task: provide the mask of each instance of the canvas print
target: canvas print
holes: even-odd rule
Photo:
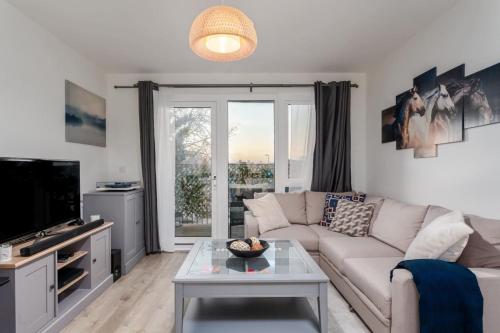
[[[106,146],[106,106],[105,99],[90,92],[69,81],[65,81],[65,113],[66,127],[65,132],[66,138],[66,142],[78,143],[104,147]]]
[[[437,145],[464,141],[464,129],[496,123],[500,123],[500,63],[465,77],[465,64],[458,66],[438,76],[435,67],[414,78],[412,88],[396,96],[396,105],[392,107],[382,111],[382,143],[396,141],[396,149],[413,149],[415,158],[437,157]]]
[[[466,65],[462,64],[442,74],[437,77],[438,88],[433,105],[431,116],[431,123],[430,134],[435,144],[443,144],[463,141],[464,115],[463,90],[465,67]]]
[[[465,128],[469,128],[491,124],[500,122],[500,63],[468,76],[465,80],[463,85],[464,105],[464,124]]]
[[[410,106],[409,105],[410,98],[412,95],[412,91],[410,90],[402,93],[396,96],[395,124],[395,128],[396,150],[412,148],[409,145],[409,125],[408,127],[410,117],[409,116],[410,111],[409,110]]]
[[[382,111],[382,143],[394,142],[396,139],[396,106],[391,107],[386,109]]]

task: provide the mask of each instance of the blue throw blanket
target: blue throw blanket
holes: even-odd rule
[[[409,270],[412,274],[415,284],[420,296],[419,304],[420,320],[420,333],[483,333],[482,319],[483,315],[483,298],[475,275],[468,269],[461,265],[440,260],[419,259],[417,260],[408,260],[400,262],[394,269],[401,268]],[[393,270],[390,277],[392,282]]]

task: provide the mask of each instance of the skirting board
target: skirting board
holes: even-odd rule
[[[92,290],[91,290],[84,296],[79,300],[72,305],[63,313],[57,315],[57,317],[42,330],[42,333],[56,333],[63,329],[74,318],[99,296],[108,288],[113,284],[113,276],[111,275],[102,282],[102,283]]]
[[[124,270],[123,274],[125,275],[129,273],[134,267],[145,255],[145,248],[142,249],[142,250],[137,253],[134,257],[127,262],[125,264]]]

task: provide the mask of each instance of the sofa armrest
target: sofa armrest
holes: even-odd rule
[[[419,322],[419,295],[410,272],[404,269],[395,269],[391,286],[392,305],[391,306],[391,333],[417,333],[420,331]],[[498,316],[498,310],[500,307],[500,269],[482,268],[472,268],[471,270],[476,276],[484,299],[483,316],[484,333],[495,333],[500,325],[500,316]]]
[[[259,237],[259,231],[257,219],[254,217],[250,211],[245,211],[244,216],[244,226],[245,238],[255,237]]]
[[[396,269],[393,273],[393,277],[391,285],[391,295],[392,299],[391,310],[391,333],[420,333],[419,320],[419,312],[418,308],[419,302],[419,295],[414,282],[413,277],[410,271],[403,269]]]
[[[498,332],[498,328],[500,327],[500,318],[498,310],[500,307],[500,269],[484,268],[471,268],[471,271],[476,275],[483,298],[484,302],[483,309],[483,333],[489,333]]]

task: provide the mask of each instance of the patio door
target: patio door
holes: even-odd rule
[[[215,205],[216,201],[216,173],[215,116],[216,112],[215,103],[205,102],[183,102],[174,104],[171,109],[172,126],[174,130],[175,152],[175,238],[176,244],[193,243],[196,239],[213,237],[214,233],[214,224],[216,213]]]
[[[242,199],[253,198],[255,192],[272,192],[299,191],[303,189],[304,181],[301,177],[304,163],[305,136],[303,127],[310,123],[306,120],[312,109],[312,90],[270,91],[244,93],[237,89],[233,91],[209,90],[163,90],[163,104],[168,112],[168,162],[168,176],[164,180],[168,182],[167,208],[165,223],[169,225],[167,233],[171,236],[174,222],[176,249],[202,238],[239,238],[244,236],[244,217],[245,209]]]
[[[256,192],[275,192],[275,176],[276,172],[275,163],[275,100],[233,100],[227,102],[228,134],[228,181],[229,215],[229,238],[244,238],[244,214],[245,210],[243,199],[253,199]]]

